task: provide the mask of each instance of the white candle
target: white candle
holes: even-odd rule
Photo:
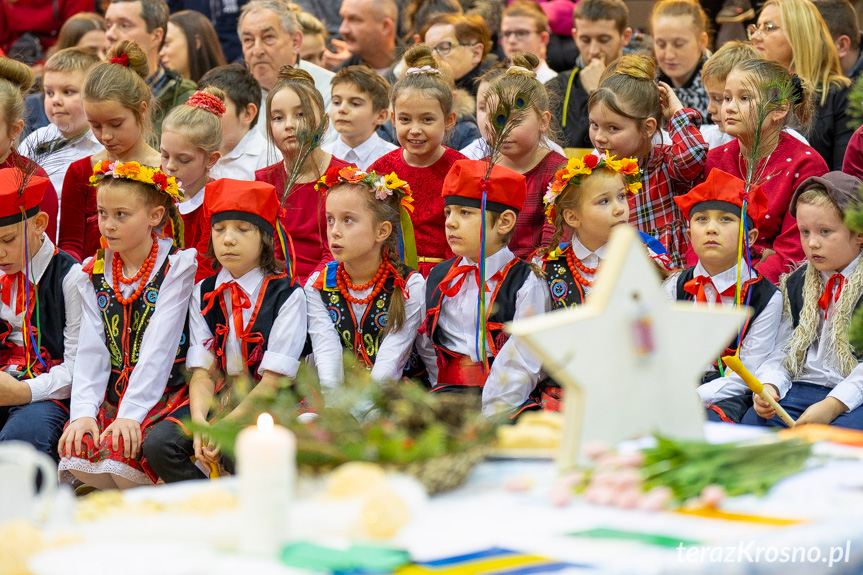
[[[294,493],[296,474],[296,440],[294,435],[284,427],[275,425],[272,416],[262,412],[257,421],[257,426],[245,429],[238,436],[236,448],[241,507],[244,518],[242,529],[242,548],[247,551],[271,555],[279,552],[285,541],[289,508]]]

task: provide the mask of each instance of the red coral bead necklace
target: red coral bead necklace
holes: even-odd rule
[[[122,257],[116,252],[113,253],[112,262],[112,285],[117,301],[122,305],[130,304],[137,300],[140,296],[146,284],[147,284],[158,254],[158,240],[153,236],[153,245],[147,257],[136,274],[132,278],[128,279],[124,276]],[[132,295],[128,298],[124,298],[120,291],[120,284],[132,284],[138,280],[138,285]]]

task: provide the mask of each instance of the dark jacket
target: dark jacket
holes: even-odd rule
[[[807,135],[810,145],[823,157],[831,171],[841,170],[846,149],[855,128],[848,125],[851,118],[847,113],[849,88],[841,88],[831,87],[828,97],[824,105],[820,105],[820,96],[816,94],[816,103],[815,117],[812,127]]]
[[[562,140],[561,145],[565,148],[593,148],[589,136],[588,101],[589,95],[583,87],[578,76],[581,68],[577,67],[571,70],[563,72],[549,81],[544,85],[550,94],[552,119],[560,129],[562,133]]]
[[[195,83],[182,77],[179,73],[165,67],[165,73],[169,80],[153,96],[158,102],[158,107],[154,112],[152,117],[154,130],[156,134],[157,140],[160,140],[162,123],[167,114],[176,106],[184,104],[195,91],[197,87]]]

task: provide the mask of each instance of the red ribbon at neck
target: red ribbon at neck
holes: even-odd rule
[[[824,311],[824,318],[827,319],[827,312],[832,296],[834,302],[838,302],[845,282],[845,278],[842,274],[838,273],[830,277],[826,284],[823,292],[818,301],[819,305]],[[834,286],[836,289],[835,297],[833,297]]]
[[[19,315],[24,312],[26,298],[24,273],[20,272],[10,275],[3,275],[0,279],[0,301],[8,307],[11,307],[11,293],[13,285],[17,285],[15,316]],[[34,297],[32,288],[27,281],[27,287],[31,292],[31,301],[33,301]]]
[[[701,276],[699,275],[688,281],[684,285],[684,291],[695,296],[696,302],[701,303],[706,303],[707,299],[705,289],[707,285],[713,286],[713,282],[709,276]],[[717,292],[717,300],[719,295]]]
[[[481,283],[478,266],[467,265],[461,266],[453,266],[441,282],[441,293],[448,297],[452,297],[460,291],[465,281],[469,274],[473,273],[478,287]],[[449,284],[454,281],[452,285]]]

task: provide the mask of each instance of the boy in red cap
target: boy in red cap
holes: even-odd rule
[[[508,338],[503,329],[507,322],[548,311],[549,303],[544,281],[535,274],[529,264],[516,257],[507,246],[513,232],[518,212],[523,208],[526,196],[525,176],[501,166],[494,166],[488,175],[488,164],[482,161],[460,160],[453,165],[444,182],[442,193],[445,201],[446,235],[448,243],[456,257],[435,266],[427,278],[426,289],[427,320],[423,330],[437,353],[432,357],[424,344],[419,346],[429,369],[433,392],[456,392],[481,394],[483,414],[494,415],[504,411],[517,413],[528,408],[539,408],[532,396],[540,373],[541,363],[522,342]],[[485,298],[480,299],[479,278],[483,278]]]
[[[50,181],[46,178],[26,175],[16,168],[0,169],[0,302],[0,431],[0,441],[15,440],[27,442],[57,460],[56,446],[69,415],[69,402],[81,315],[81,298],[75,278],[82,267],[71,256],[57,249],[45,232],[49,217],[39,207]]]
[[[847,210],[863,210],[863,183],[856,177],[840,172],[831,172],[819,177],[810,177],[802,182],[792,198],[789,210],[792,217],[796,218],[802,246],[809,262],[781,280],[784,301],[783,316],[773,351],[755,375],[780,404],[798,424],[820,423],[863,430],[863,352],[851,337],[852,318],[863,303],[863,267],[860,263],[863,235],[848,228],[844,222]],[[742,422],[771,426],[784,426],[772,407],[760,397],[754,397],[754,408],[747,413]]]
[[[204,478],[201,469],[192,462],[192,456],[207,466],[219,465],[220,449],[197,434],[190,435],[180,422],[191,415],[191,420],[203,425],[215,418],[239,419],[249,414],[250,404],[246,400],[236,406],[225,378],[246,375],[255,383],[249,399],[276,392],[281,378],[295,378],[306,340],[307,326],[306,301],[302,286],[275,256],[274,241],[284,233],[278,222],[279,202],[273,186],[267,183],[221,179],[206,184],[203,209],[210,215],[211,227],[206,257],[215,260],[220,269],[216,274],[198,283],[190,303],[190,345],[185,364],[192,373],[190,384],[190,403],[153,429],[144,446],[145,458],[165,482]],[[219,407],[212,411],[213,397],[218,394]]]
[[[772,350],[782,311],[782,296],[772,283],[750,266],[749,249],[755,241],[768,207],[767,197],[759,186],[752,186],[747,192],[744,180],[714,168],[704,182],[687,193],[674,199],[688,221],[691,245],[698,258],[698,264],[669,278],[664,285],[667,294],[671,300],[693,301],[696,305],[719,306],[749,305],[753,314],[721,356],[738,354],[742,363],[752,369],[759,367]],[[726,369],[719,359],[716,365],[711,365],[705,374],[698,392],[711,420],[738,422],[752,405],[752,396],[748,387],[737,374]],[[743,236],[747,244],[740,245]]]

